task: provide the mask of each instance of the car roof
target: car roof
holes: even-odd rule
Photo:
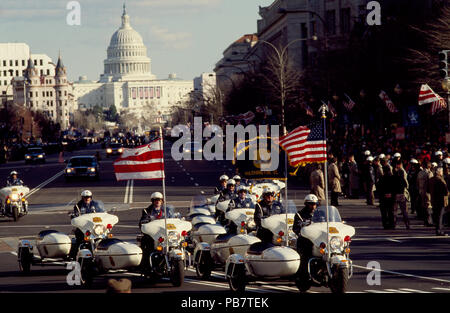
[[[70,160],[80,158],[90,158],[95,159],[95,156],[74,156],[70,158]]]

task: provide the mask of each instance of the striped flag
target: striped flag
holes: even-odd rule
[[[286,135],[280,138],[279,144],[286,152],[291,166],[305,165],[308,163],[325,162],[327,158],[327,149],[322,122],[314,122],[306,126],[302,126],[298,127]]]
[[[446,108],[447,106],[446,101],[440,96],[434,92],[428,84],[423,84],[421,87],[419,95],[419,105],[427,104],[428,103],[432,103],[431,108],[431,114],[433,115],[437,112]]]
[[[355,103],[348,95],[344,93],[344,94],[347,99],[347,101],[343,100],[345,108],[349,111],[351,111],[355,105]]]
[[[309,105],[305,104],[305,107],[304,108],[306,112],[306,114],[312,117],[314,116],[314,112],[313,111]]]
[[[397,113],[398,111],[398,110],[385,91],[381,90],[379,96],[385,103],[388,109],[391,113]]]
[[[114,163],[114,172],[118,181],[125,180],[160,180],[164,178],[164,159],[161,140],[159,139],[146,145],[131,149],[125,149],[121,156]]]

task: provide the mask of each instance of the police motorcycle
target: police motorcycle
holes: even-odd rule
[[[267,179],[265,180],[260,180],[252,181],[250,184],[249,191],[250,195],[254,200],[255,201],[261,198],[264,189],[269,187],[270,188],[274,191],[278,198],[280,198],[280,194],[283,188],[285,188],[286,184],[285,183],[278,180]]]
[[[194,266],[198,277],[205,279],[209,278],[214,268],[223,269],[230,254],[244,254],[250,245],[262,241],[253,234],[254,233],[249,234],[249,230],[253,230],[256,226],[253,217],[255,208],[237,208],[225,213],[225,217],[231,224],[229,231],[225,233],[218,235],[211,243],[205,242],[199,242],[196,246],[194,253]],[[237,232],[230,231],[232,229]]]
[[[0,189],[0,216],[11,217],[15,221],[28,213],[28,202],[25,197],[29,193],[29,188],[25,186],[21,186],[11,186]]]
[[[225,234],[226,230],[224,226],[216,222],[213,211],[219,195],[214,196],[211,198],[207,198],[203,195],[197,195],[192,198],[188,214],[188,218],[191,222],[192,228],[188,233],[187,241],[189,242],[188,249],[190,253],[193,253],[197,245],[202,242],[210,244],[215,240],[217,236]],[[227,201],[228,206],[229,201]]]
[[[308,262],[308,267],[309,280],[302,280],[296,281],[297,286],[302,292],[306,291],[312,286],[321,287],[319,286],[329,287],[333,293],[343,293],[346,291],[349,278],[351,278],[353,271],[352,262],[349,256],[351,239],[355,234],[355,228],[343,222],[337,208],[333,206],[328,206],[328,224],[326,218],[327,206],[320,206],[314,212],[311,222],[303,225],[301,232],[301,236],[308,239],[313,243],[312,256]]]
[[[225,276],[232,291],[244,291],[247,284],[253,281],[283,281],[281,280],[295,281],[300,264],[300,255],[292,247],[295,243],[295,235],[292,230],[296,209],[291,199],[287,206],[287,213],[276,214],[262,219],[261,222],[262,227],[272,232],[272,243],[258,242],[251,245],[242,253],[233,253],[227,258],[225,266]]]
[[[191,223],[181,218],[180,213],[172,214],[173,218],[161,219],[157,219],[141,224],[141,232],[151,237],[154,242],[154,249],[149,256],[149,262],[150,266],[148,271],[144,270],[144,275],[151,281],[165,277],[169,277],[172,284],[177,287],[182,285],[184,281],[184,270],[187,266],[186,261],[186,248],[188,244],[186,240],[188,233],[192,227]],[[167,212],[173,212],[173,207],[166,206]],[[138,242],[140,242],[142,237],[138,236]]]
[[[95,208],[96,213],[87,213],[76,217],[72,216],[71,224],[78,229],[84,234],[84,241],[80,246],[76,256],[76,261],[80,264],[81,282],[81,286],[91,286],[94,276],[98,274],[104,274],[112,270],[132,270],[138,267],[142,258],[142,251],[140,247],[113,237],[112,233],[112,229],[119,220],[117,216],[105,212],[103,202],[99,201],[92,201],[96,207]]]

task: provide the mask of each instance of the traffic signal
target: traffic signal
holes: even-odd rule
[[[442,78],[447,78],[449,69],[448,66],[448,58],[450,51],[450,50],[443,50],[439,52],[439,73]]]

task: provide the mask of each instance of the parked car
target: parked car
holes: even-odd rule
[[[40,147],[35,147],[31,148],[28,148],[25,154],[25,164],[32,163],[45,163],[46,161],[46,155],[42,148]]]
[[[124,148],[123,149],[123,144],[119,143],[110,143],[107,148],[106,151],[106,156],[108,157],[112,155],[119,155],[123,152]]]
[[[100,176],[99,169],[99,165],[97,160],[95,156],[76,156],[71,158],[67,161],[67,165],[64,171],[64,174],[66,181],[69,181],[70,179],[84,177],[99,180]]]

